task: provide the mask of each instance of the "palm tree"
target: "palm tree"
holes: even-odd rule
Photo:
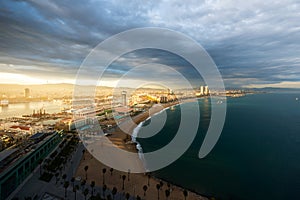
[[[128,200],[130,198],[130,194],[128,193],[127,192],[125,196],[126,200]]]
[[[79,189],[78,185],[74,186],[73,185],[74,198],[76,200],[76,196],[78,196],[76,194],[78,189]]]
[[[74,185],[75,179],[73,176],[70,181],[71,181],[73,187],[74,189]]]
[[[158,194],[158,200],[159,200],[159,191],[161,186],[159,185],[161,184],[157,184],[156,187]]]
[[[147,185],[144,185],[143,188],[144,192],[144,196],[146,196],[146,192],[148,188]]]
[[[60,165],[58,169],[59,171],[60,176],[62,173],[62,171],[63,167],[61,166]]]
[[[168,200],[168,198],[170,195],[170,191],[171,190],[167,189],[165,190],[166,200]]]
[[[110,194],[107,195],[107,200],[112,200],[112,198]]]
[[[122,182],[123,180],[122,185],[122,190],[124,190],[124,182],[126,178],[126,175],[122,175]]]
[[[130,169],[128,169],[128,181],[130,181]]]
[[[84,197],[85,195],[85,200],[86,200],[86,198],[89,192],[88,188],[86,188],[83,193]]]
[[[62,178],[64,181],[64,183],[67,177],[67,175],[65,174],[63,174]]]
[[[103,192],[103,196],[105,199],[105,193],[107,188],[108,187],[104,184],[102,188]]]
[[[188,195],[188,191],[186,190],[183,191],[184,199],[186,200],[186,199]]]
[[[161,180],[160,182],[161,190],[164,184]]]
[[[151,174],[149,173],[147,174],[148,178],[148,186],[150,186],[150,182]]]
[[[59,172],[55,173],[56,183],[54,184],[57,184],[58,180],[59,173],[57,173]]]
[[[82,150],[83,160],[85,160],[85,149]]]
[[[84,168],[86,176],[86,180],[87,180],[87,176],[88,166],[85,166]]]
[[[91,181],[91,185],[90,185],[92,189],[92,196],[93,198],[93,194],[95,185],[95,181]]]
[[[115,169],[111,168],[110,169],[110,173],[112,177],[113,170]]]
[[[117,188],[115,187],[114,186],[112,190],[113,200],[114,200],[114,198],[117,192]]]
[[[67,181],[64,182],[65,193],[65,197],[67,197],[67,189],[69,186],[69,182]]]
[[[103,186],[105,183],[105,178],[106,168],[104,168],[102,169],[103,177]]]
[[[86,183],[86,180],[82,180],[81,183],[81,185],[82,189],[83,189]]]

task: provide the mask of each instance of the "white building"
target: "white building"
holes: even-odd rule
[[[200,95],[204,95],[204,86],[200,86]]]
[[[123,106],[127,106],[127,96],[126,98],[127,92],[126,91],[122,91],[121,95],[122,93],[122,102]]]
[[[209,91],[208,86],[205,86],[204,95],[208,95],[209,93]]]

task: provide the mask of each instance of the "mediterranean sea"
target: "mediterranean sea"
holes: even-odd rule
[[[210,116],[211,102],[209,98],[200,98],[198,101],[201,115],[199,125],[198,133],[194,141],[187,151],[176,161],[170,165],[160,170],[153,172],[153,175],[160,178],[207,196],[212,196],[218,199],[243,199],[247,200],[268,199],[298,199],[300,195],[300,99],[300,93],[266,93],[249,95],[239,98],[227,98],[227,115],[223,131],[216,145],[209,155],[202,159],[198,159],[198,153],[206,133],[210,120]],[[162,130],[157,134],[149,138],[137,138],[144,152],[150,152],[161,148],[170,142],[175,136],[180,123],[180,107],[179,105],[172,109],[167,109],[167,120]],[[144,122],[144,126],[150,123],[151,119]]]

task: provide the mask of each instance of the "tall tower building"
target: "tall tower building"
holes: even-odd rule
[[[204,94],[207,95],[209,94],[209,91],[208,86],[205,86]]]
[[[29,88],[25,88],[24,92],[24,96],[25,98],[29,98],[30,96],[30,89]]]
[[[127,96],[126,98],[127,92],[126,91],[122,91],[121,96],[122,94],[122,102],[123,106],[127,106]]]
[[[200,86],[200,95],[204,95],[204,86]]]

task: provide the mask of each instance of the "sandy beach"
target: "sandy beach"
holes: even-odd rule
[[[135,196],[139,195],[142,199],[158,199],[158,192],[155,185],[160,184],[161,180],[151,176],[148,186],[148,176],[144,173],[132,173],[117,171],[115,168],[111,174],[110,167],[106,166],[94,158],[87,150],[84,155],[76,172],[76,176],[85,177],[84,167],[87,166],[89,167],[87,173],[87,183],[90,183],[91,181],[95,181],[96,185],[101,186],[103,185],[103,178],[102,169],[105,168],[106,172],[104,176],[105,183],[109,189],[116,187],[119,192],[129,193],[131,196]],[[137,150],[135,144],[130,142],[132,137],[123,132],[132,133],[134,129],[139,123],[145,120],[149,117],[165,108],[178,104],[178,102],[173,103],[165,104],[159,106],[155,106],[151,108],[148,112],[144,112],[132,118],[132,120],[122,122],[108,138],[114,145],[121,149],[131,152],[137,157],[131,159],[138,160],[140,161],[134,165],[143,168],[143,163],[138,158]],[[163,184],[159,192],[160,199],[166,199],[165,190],[169,189],[171,191],[170,195],[168,199],[172,199],[177,200],[184,199],[183,191],[184,189],[180,187],[171,184],[168,188],[168,182],[162,181]],[[205,197],[203,197],[195,193],[188,191],[188,195],[187,199],[191,200],[196,199],[208,199]],[[126,175],[124,190],[122,190],[122,175]],[[145,196],[143,188],[146,184],[147,190]],[[126,162],[132,162],[129,158],[129,160],[126,159]],[[121,159],[123,163],[124,160]]]

